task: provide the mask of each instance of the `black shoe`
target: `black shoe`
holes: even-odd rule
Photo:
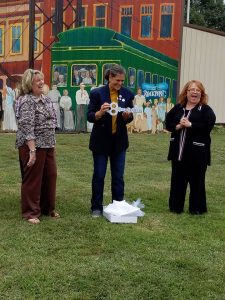
[[[97,218],[102,216],[102,211],[98,210],[93,210],[91,214],[91,215],[93,218]]]
[[[170,212],[173,213],[178,214],[182,214],[183,213],[183,209],[182,211],[171,209],[170,208]]]
[[[192,215],[201,215],[207,212],[205,211],[190,211],[188,212]]]

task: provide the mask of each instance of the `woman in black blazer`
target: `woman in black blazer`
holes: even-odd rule
[[[207,105],[207,97],[204,87],[201,82],[194,80],[190,80],[184,87],[179,97],[179,103],[172,108],[166,117],[166,129],[171,132],[171,135],[168,159],[172,161],[172,168],[171,185],[169,203],[169,208],[171,212],[182,213],[184,208],[185,196],[188,182],[190,186],[189,211],[192,214],[201,214],[207,212],[205,185],[205,176],[207,165],[210,165],[210,143],[211,145],[210,133],[214,126],[216,117],[211,107]]]
[[[91,208],[93,218],[102,215],[103,203],[104,177],[106,173],[108,158],[110,159],[111,175],[112,179],[111,184],[112,200],[122,201],[124,196],[124,182],[123,177],[124,173],[126,149],[129,147],[126,124],[133,120],[133,116],[132,112],[126,111],[121,111],[112,116],[110,113],[110,103],[115,102],[120,108],[132,108],[134,96],[132,92],[126,88],[122,86],[125,79],[125,71],[122,66],[115,64],[106,71],[105,78],[109,83],[106,85],[92,90],[90,94],[90,102],[88,106],[88,110],[87,117],[88,121],[94,123],[90,138],[90,142],[89,147],[93,154],[94,168],[92,183],[92,191]]]

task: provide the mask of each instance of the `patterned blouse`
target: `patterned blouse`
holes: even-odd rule
[[[23,145],[27,141],[31,140],[35,140],[35,144],[37,148],[50,148],[54,147],[55,143],[55,129],[57,125],[56,113],[54,109],[53,105],[49,97],[42,95],[38,98],[32,94],[28,94],[18,98],[16,102],[16,113],[18,129],[16,136],[16,146],[17,148]]]

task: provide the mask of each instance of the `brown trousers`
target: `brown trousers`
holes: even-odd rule
[[[27,163],[29,159],[29,149],[27,145],[24,145],[19,148],[19,155],[21,171],[22,178],[21,195],[22,216],[27,219],[32,218],[40,217],[40,215],[49,215],[55,210],[56,186],[57,170],[56,166],[55,153],[54,148],[38,148],[36,152],[36,162],[32,167],[28,167]]]

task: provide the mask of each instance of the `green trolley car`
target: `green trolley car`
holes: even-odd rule
[[[72,109],[75,110],[76,105],[75,96],[81,82],[85,84],[87,92],[90,92],[90,89],[104,84],[104,72],[110,64],[115,63],[121,64],[127,71],[126,82],[123,84],[135,92],[138,88],[144,85],[155,86],[162,83],[166,84],[168,90],[166,97],[170,97],[175,103],[177,88],[178,62],[175,60],[141,44],[136,41],[125,36],[110,29],[95,27],[80,27],[80,28],[69,30],[59,34],[59,41],[55,43],[52,49],[52,83],[56,83],[61,93],[63,89],[67,89],[72,100]]]

